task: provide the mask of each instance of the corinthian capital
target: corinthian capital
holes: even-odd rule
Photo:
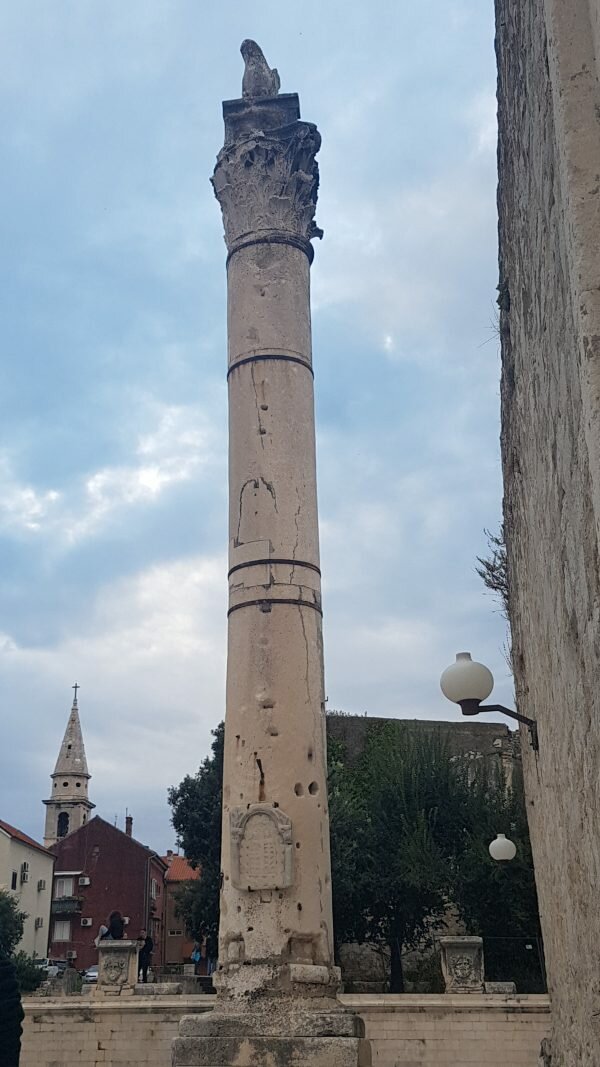
[[[245,99],[225,102],[223,106],[226,135],[224,147],[219,154],[212,180],[213,188],[222,210],[226,243],[230,254],[248,244],[267,241],[297,244],[312,258],[311,238],[323,236],[314,219],[319,181],[318,165],[315,158],[322,140],[315,125],[300,120],[297,94],[286,94],[267,98]]]

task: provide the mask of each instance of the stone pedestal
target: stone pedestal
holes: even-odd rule
[[[484,993],[484,974],[483,941],[481,937],[469,936],[457,936],[440,938],[441,952],[441,965],[447,993]]]
[[[134,940],[103,940],[99,942],[98,981],[94,992],[95,996],[110,996],[133,995],[138,977],[138,971],[139,943]]]

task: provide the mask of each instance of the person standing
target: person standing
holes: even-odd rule
[[[153,949],[153,940],[146,930],[142,929],[139,936],[138,941],[142,943],[139,953],[138,962],[138,978],[141,971],[142,977],[142,981],[145,985],[148,980],[148,969],[151,961],[151,957]]]

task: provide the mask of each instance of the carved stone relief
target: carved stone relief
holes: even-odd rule
[[[484,992],[484,983],[483,943],[481,937],[441,937],[441,964],[447,993],[472,993]]]
[[[232,884],[239,889],[260,891],[284,888],[292,884],[293,863],[292,850],[292,821],[279,809],[266,804],[253,804],[248,809],[234,808],[230,814],[231,842],[231,874]]]
[[[221,206],[227,247],[231,251],[237,242],[251,234],[280,232],[293,235],[307,242],[313,237],[323,235],[314,222],[319,180],[318,166],[315,159],[321,143],[320,134],[314,124],[298,121],[290,125],[266,133],[258,133],[223,148],[219,154],[212,182],[215,194]]]

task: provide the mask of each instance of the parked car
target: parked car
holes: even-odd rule
[[[82,978],[84,983],[96,983],[98,979],[98,965],[93,965],[82,972]]]
[[[35,965],[43,971],[46,978],[53,978],[57,977],[63,973],[67,966],[67,962],[64,960],[53,960],[46,958],[35,958]]]

